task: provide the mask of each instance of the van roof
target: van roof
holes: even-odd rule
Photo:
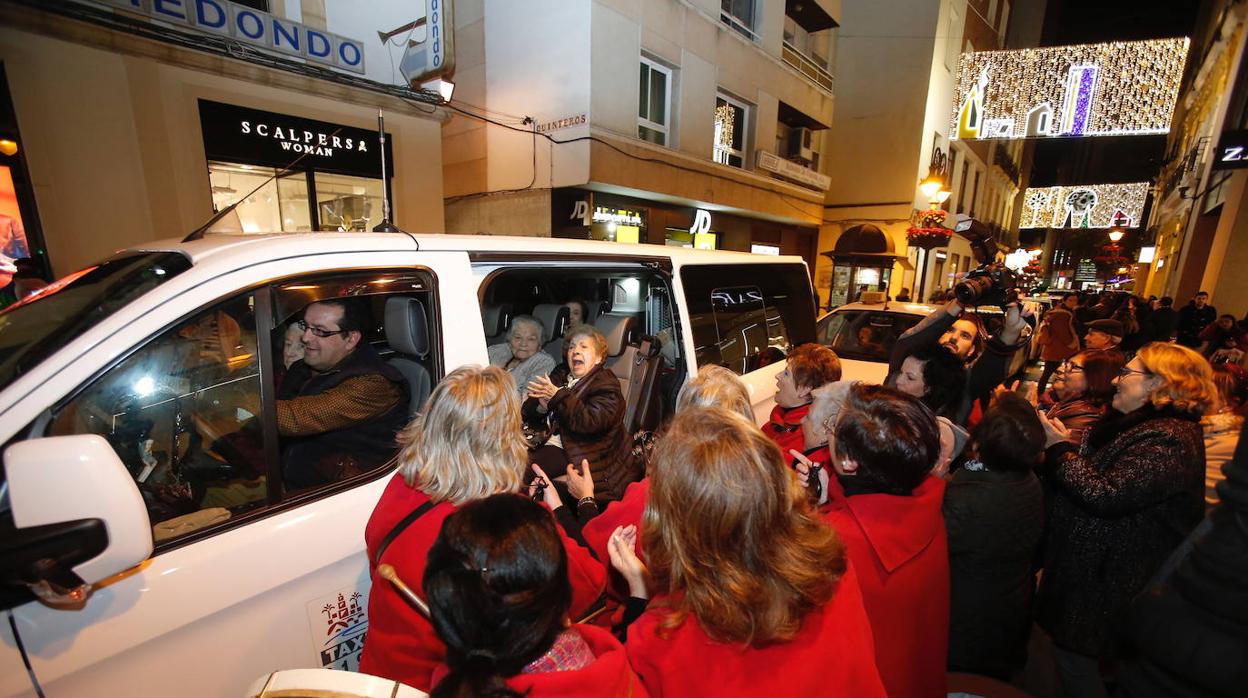
[[[631,257],[671,258],[675,261],[688,263],[743,262],[757,263],[802,262],[802,257],[761,255],[735,251],[711,251],[653,245],[516,236],[386,233],[275,233],[269,234],[208,235],[189,243],[173,238],[136,245],[132,249],[146,251],[177,251],[188,255],[196,265],[210,258],[220,262],[235,256],[270,259],[313,253],[328,253],[345,251],[411,251],[415,250],[516,253],[546,252],[593,255],[621,255]]]

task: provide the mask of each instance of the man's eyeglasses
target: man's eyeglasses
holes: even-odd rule
[[[336,335],[345,334],[346,330],[327,330],[308,325],[304,320],[297,320],[292,324],[302,332],[305,331],[311,331],[313,335],[322,338],[327,338]]]
[[[1132,374],[1138,374],[1144,376],[1154,375],[1150,372],[1133,369],[1125,365],[1118,373],[1118,378],[1125,378]]]

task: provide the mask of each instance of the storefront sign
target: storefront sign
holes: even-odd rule
[[[711,213],[702,209],[696,209],[694,219],[688,230],[690,234],[697,235],[709,233],[711,223]]]
[[[584,125],[587,121],[587,116],[584,114],[577,115],[543,123],[537,124],[535,131],[541,133],[558,130],[578,125]]]
[[[1213,169],[1235,169],[1248,167],[1248,131],[1242,130],[1224,132],[1221,136],[1216,153],[1215,159],[1212,165]]]
[[[200,116],[207,159],[213,161],[260,165],[282,168],[290,166],[300,157],[299,169],[314,169],[343,174],[376,178],[381,178],[379,133],[373,131],[204,100],[199,100]],[[387,133],[387,162],[394,163],[390,147],[391,139]]]
[[[618,225],[635,226],[639,227],[645,224],[640,212],[623,209],[618,209],[599,206],[595,208],[592,219],[593,223],[613,223]]]
[[[296,56],[331,67],[360,74],[365,72],[363,43],[258,10],[223,0],[104,0],[107,4],[124,8],[164,22],[187,25],[202,32],[226,36],[237,41]]]
[[[779,157],[772,153],[760,150],[757,154],[756,163],[760,169],[767,170],[785,178],[821,191],[826,191],[830,185],[830,177],[814,171],[794,162]]]
[[[423,0],[425,16],[412,23],[411,28],[422,25],[426,28],[424,40],[409,37],[403,57],[400,62],[400,70],[409,85],[416,86],[435,78],[453,74],[455,68],[453,3],[449,0]]]
[[[1076,283],[1091,281],[1097,281],[1097,266],[1090,260],[1085,259],[1080,260],[1076,268],[1074,279]]]

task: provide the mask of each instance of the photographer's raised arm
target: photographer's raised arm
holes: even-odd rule
[[[955,300],[951,300],[942,308],[935,310],[914,326],[901,335],[895,342],[890,357],[888,376],[885,383],[891,385],[905,358],[919,347],[938,343],[942,335],[947,331],[963,312],[962,306]]]
[[[1022,319],[1020,307],[1016,302],[1007,305],[1001,331],[995,336],[989,337],[982,355],[969,367],[967,379],[967,395],[973,402],[986,396],[1005,380],[1013,354],[1020,348],[1023,331],[1027,328],[1026,322]]]

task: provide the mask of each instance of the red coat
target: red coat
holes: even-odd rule
[[[860,589],[851,564],[842,578],[831,602],[808,613],[794,639],[760,649],[711,641],[691,615],[665,639],[656,634],[661,617],[655,600],[644,614],[630,626],[626,648],[631,664],[653,698],[711,696],[718,698],[802,696],[852,696],[856,698],[884,697],[885,691],[875,664],[871,629],[864,610]]]
[[[582,534],[591,551],[605,564],[609,563],[608,542],[611,535],[618,526],[636,525],[639,533],[635,548],[639,557],[642,551],[640,534],[642,514],[647,500],[650,481],[646,478],[636,482],[629,484],[621,499],[608,505],[605,510],[585,524],[582,530]]]
[[[777,404],[773,409],[768,422],[762,426],[763,432],[781,447],[783,456],[786,462],[791,459],[790,449],[800,452],[804,451],[804,436],[800,425],[802,420],[809,411],[812,404],[808,404],[786,409]]]
[[[508,687],[531,698],[648,698],[648,694],[631,668],[624,647],[608,631],[584,624],[573,626],[589,646],[596,659],[592,664],[581,669],[541,673],[518,674],[506,681]],[[448,671],[443,665],[438,667],[433,676],[436,684]]]
[[[368,606],[369,628],[360,663],[361,672],[396,680],[424,691],[430,690],[432,670],[444,658],[445,648],[428,621],[401,598],[391,583],[377,576],[372,564],[376,547],[401,519],[430,499],[426,494],[406,484],[402,476],[396,473],[385,489],[367,524],[365,533],[372,583]],[[456,510],[454,505],[444,502],[436,505],[395,538],[385,552],[383,561],[393,566],[401,579],[424,599],[422,583],[428,552],[441,529],[444,520]],[[573,589],[572,616],[589,608],[600,596],[605,584],[605,570],[587,551],[560,532],[568,552],[569,572]]]
[[[864,603],[871,623],[880,673],[891,697],[946,696],[946,667],[949,630],[950,578],[946,531],[941,508],[945,486],[944,480],[930,475],[909,497],[880,494],[862,494],[846,497],[836,477],[829,484],[831,498],[821,513],[840,534],[859,576]]]

